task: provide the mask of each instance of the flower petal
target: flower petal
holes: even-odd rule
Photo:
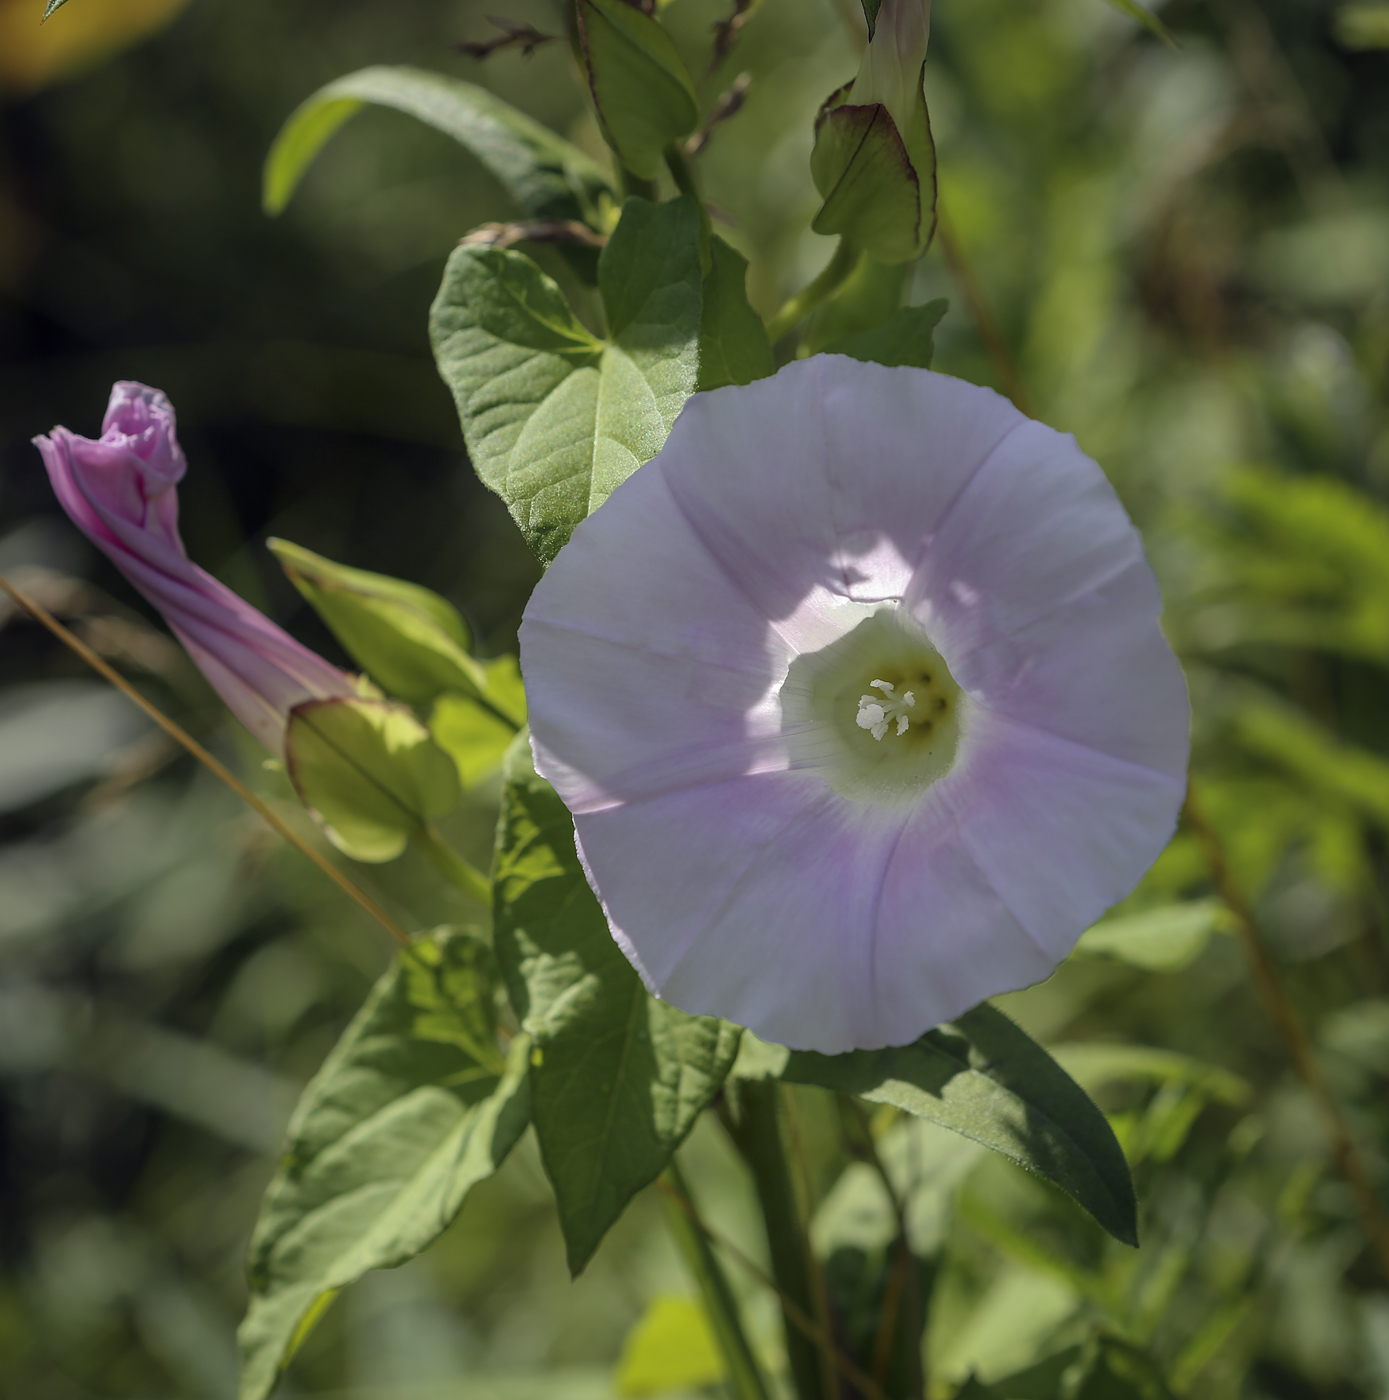
[[[903,599],[955,671],[971,651],[1019,630],[1107,582],[1143,557],[1141,542],[1103,471],[1080,451],[1072,437],[1028,421],[1002,441],[965,488],[944,519]]]
[[[830,1054],[909,1042],[989,995],[1025,986],[1048,975],[1055,963],[1023,928],[966,851],[946,804],[932,801],[908,816],[885,819],[798,775],[782,774],[741,779],[575,819],[585,869],[602,871],[601,897],[614,934],[650,989],[690,1013],[728,1016],[771,1041]]]
[[[1021,629],[977,649],[955,665],[954,676],[977,700],[993,711],[1035,728],[1176,778],[1184,773],[1188,751],[1189,712],[1184,674],[1156,622],[1162,601],[1147,562],[1140,560],[1106,583]]]
[[[739,589],[772,620],[790,618],[814,592],[868,602],[901,595],[928,539],[970,478],[1004,437],[1027,420],[995,393],[923,370],[891,368],[824,354],[793,363],[769,379],[699,395],[688,402],[658,460],[691,526]]]
[[[1057,961],[1067,955],[1081,933],[1108,908],[1126,896],[1171,839],[1184,795],[1184,778],[1123,761],[976,706],[969,714],[967,739],[955,769],[932,790],[952,807],[962,843],[996,892],[1040,946]]]

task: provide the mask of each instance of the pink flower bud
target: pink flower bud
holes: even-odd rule
[[[187,466],[177,439],[174,409],[163,393],[128,380],[114,385],[100,440],[86,439],[60,426],[35,439],[58,499],[71,519],[161,613],[206,677],[242,723],[273,753],[282,753],[290,709],[304,701],[356,695],[353,678],[309,650],[188,559],[178,533],[176,485]]]

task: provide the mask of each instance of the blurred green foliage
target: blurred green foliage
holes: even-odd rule
[[[1175,0],[1161,10],[1175,49],[1099,0],[938,0],[926,77],[944,206],[1040,414],[1102,461],[1144,532],[1193,689],[1197,778],[1385,1194],[1389,1195],[1389,58],[1371,46],[1380,15],[1301,0]],[[429,360],[425,315],[449,251],[468,228],[515,214],[499,184],[442,136],[393,113],[364,112],[337,134],[278,222],[260,214],[260,164],[282,120],[319,85],[370,63],[414,63],[485,85],[603,159],[564,44],[468,59],[452,45],[489,33],[482,0],[195,0],[155,36],[0,108],[0,561],[164,706],[254,773],[259,759],[144,607],[59,519],[28,438],[58,421],[92,432],[113,378],[139,377],[171,393],[193,466],[183,497],[191,554],[330,656],[342,655],[260,546],[267,534],[438,590],[459,606],[484,656],[507,652],[536,567],[505,511],[471,477],[449,396]],[[247,1240],[291,1104],[388,960],[384,941],[357,911],[30,625],[0,616],[0,1394],[37,1400],[231,1397]],[[881,1118],[880,1156],[904,1194],[931,1301],[927,1359],[933,1394],[952,1395],[972,1372],[999,1396],[1097,1393],[1144,1348],[1176,1395],[1292,1399],[1389,1394],[1389,1292],[1222,919],[1197,845],[1183,832],[1114,921],[1047,984],[1003,1001],[1109,1110],[1140,1187],[1142,1250],[1110,1243],[1055,1191],[927,1124]],[[329,1313],[296,1362],[284,1393],[384,1399],[607,1396],[624,1338],[653,1300],[690,1292],[650,1196],[639,1199],[574,1285],[529,1138],[431,1253],[400,1270],[371,1275]],[[733,9],[721,0],[673,0],[662,12],[707,109],[741,70],[753,74],[746,104],[698,157],[721,234],[749,259],[752,300],[767,313],[825,262],[808,159],[815,108],[856,70],[858,5],[844,0],[762,0],[729,58],[709,74],[710,25]],[[847,1312],[895,1229],[877,1176],[847,1154],[828,1099],[797,1090],[817,1243]],[[936,369],[994,383],[965,289],[938,247],[909,271],[908,301],[951,300],[934,334]],[[701,1125],[687,1150],[703,1206],[723,1231],[758,1252],[751,1196],[718,1129]],[[410,854],[361,878],[418,927],[470,918]],[[499,791],[491,779],[470,787],[450,835],[485,862]],[[732,1265],[761,1348],[776,1346],[774,1303]],[[558,33],[553,6],[517,1],[506,14]],[[545,269],[581,298],[566,262],[541,249]],[[282,775],[264,772],[261,787],[294,814]]]

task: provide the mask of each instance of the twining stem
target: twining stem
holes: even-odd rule
[[[835,252],[827,265],[815,279],[799,292],[786,301],[767,323],[768,336],[774,344],[832,296],[849,277],[859,262],[860,252],[842,237]]]
[[[997,323],[969,259],[947,214],[944,204],[937,201],[937,234],[946,259],[963,290],[978,332],[1006,394],[1020,411],[1030,417],[1035,415],[1020,373]]]
[[[888,1400],[886,1393],[880,1385],[853,1362],[797,1303],[743,1251],[726,1236],[712,1228],[701,1218],[691,1202],[663,1177],[657,1180],[657,1187],[682,1210],[702,1235],[732,1258],[759,1283],[776,1294],[788,1321],[805,1337],[818,1345],[828,1347],[836,1368],[845,1379],[860,1392],[864,1400]]]
[[[1363,1226],[1385,1277],[1389,1281],[1389,1221],[1379,1200],[1369,1169],[1351,1133],[1344,1114],[1323,1073],[1301,1019],[1284,986],[1248,900],[1230,866],[1222,840],[1206,814],[1192,784],[1188,788],[1184,818],[1203,851],[1217,892],[1230,910],[1250,963],[1256,986],[1294,1068],[1314,1099],[1340,1172],[1351,1188]]]
[[[149,716],[153,721],[262,817],[275,831],[311,861],[404,946],[410,947],[411,939],[404,929],[368,894],[304,839],[276,813],[189,734],[160,710],[101,657],[34,600],[0,574],[0,587],[11,599]]]
[[[770,1393],[742,1327],[738,1306],[723,1270],[713,1252],[707,1235],[696,1224],[698,1218],[690,1191],[676,1162],[672,1159],[662,1179],[662,1203],[667,1222],[683,1259],[698,1287],[718,1345],[724,1359],[735,1400],[770,1400]]]
[[[739,1083],[740,1113],[736,1120],[725,1104],[720,1104],[720,1116],[728,1133],[751,1170],[766,1229],[773,1276],[783,1303],[788,1361],[799,1400],[827,1400],[822,1368],[823,1349],[811,1339],[823,1332],[817,1322],[808,1331],[793,1321],[792,1308],[806,1319],[813,1319],[816,1309],[815,1289],[807,1261],[808,1243],[792,1184],[780,1123],[778,1084],[771,1080],[746,1080]]]
[[[491,883],[484,874],[455,851],[441,836],[433,826],[427,826],[412,835],[412,841],[442,875],[471,898],[489,909],[494,901]]]

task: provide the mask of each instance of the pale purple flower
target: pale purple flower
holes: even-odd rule
[[[68,515],[163,616],[212,685],[242,723],[272,752],[281,754],[290,710],[302,701],[356,695],[353,679],[301,644],[188,559],[178,533],[176,485],[186,470],[172,406],[162,393],[133,381],[114,384],[100,440],[85,439],[61,426],[36,439],[56,495]]]
[[[986,998],[1046,978],[1090,922],[1128,893],[1171,836],[1183,795],[1189,713],[1182,673],[1159,628],[1160,597],[1138,536],[1103,473],[1069,438],[1026,418],[992,391],[934,373],[820,354],[749,386],[722,389],[690,399],[663,449],[575,531],[528,604],[520,637],[536,763],[574,813],[580,855],[616,939],[652,991],[688,1012],[724,1016],[775,1042],[828,1052],[906,1043]]]

